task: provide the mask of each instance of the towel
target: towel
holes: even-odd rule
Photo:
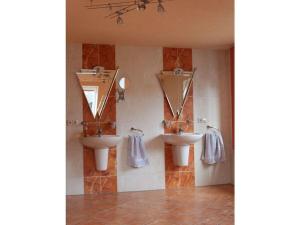
[[[221,133],[219,130],[213,128],[209,128],[206,133],[205,136],[204,141],[205,139],[204,145],[203,152],[202,150],[201,160],[208,164],[214,164],[216,163],[225,161],[225,152],[223,140]]]
[[[145,147],[141,136],[139,135],[129,135],[128,146],[128,156],[127,154],[128,164],[131,166],[137,168],[142,167],[149,164],[148,157],[147,159]]]

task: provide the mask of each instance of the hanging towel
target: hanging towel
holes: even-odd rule
[[[128,156],[127,154],[128,164],[131,166],[137,168],[142,167],[149,164],[147,156],[146,157],[146,152],[144,144],[141,136],[139,135],[129,135],[128,144]]]
[[[213,128],[209,128],[206,133],[205,136],[204,141],[204,146],[201,157],[201,160],[208,164],[214,164],[216,163],[225,161],[225,151],[224,147],[223,140],[221,133],[219,130]]]

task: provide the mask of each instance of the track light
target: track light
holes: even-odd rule
[[[117,17],[117,24],[123,24],[124,22],[120,15]]]
[[[137,9],[140,11],[144,11],[146,9],[146,5],[143,3],[139,4],[138,3]]]
[[[164,6],[163,8],[162,1],[160,0],[158,1],[157,12],[160,13],[164,13],[165,11]]]
[[[106,0],[109,2],[105,3],[95,3],[94,4],[95,0],[86,0],[90,2],[90,4],[84,7],[92,10],[99,9],[107,9],[110,11],[108,15],[104,18],[116,19],[116,23],[118,24],[122,24],[124,23],[123,19],[123,15],[133,11],[133,10],[144,11],[149,8],[151,8],[151,4],[156,4],[156,8],[158,13],[162,14],[166,12],[166,11],[163,4],[164,3],[168,1],[174,1],[172,0],[119,0],[119,2],[114,2],[111,0]]]

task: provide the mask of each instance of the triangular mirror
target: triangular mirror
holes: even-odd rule
[[[162,70],[160,74],[158,74],[158,78],[169,105],[171,109],[173,116],[174,117],[179,117],[181,114],[191,86],[195,70],[191,71],[192,72],[184,71],[181,69],[177,68],[173,71],[163,71]]]
[[[95,119],[98,114],[100,119],[104,109],[109,95],[119,70],[120,69],[114,70],[106,70],[102,67],[96,67],[93,69],[81,69],[81,71],[76,73],[81,87],[90,109]]]

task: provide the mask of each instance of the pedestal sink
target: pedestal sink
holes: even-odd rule
[[[181,134],[163,134],[162,136],[165,143],[172,144],[173,157],[173,161],[175,165],[180,166],[188,166],[189,152],[190,144],[193,144],[199,141],[203,135],[204,134],[188,133],[183,133]]]
[[[107,170],[108,158],[108,152],[110,147],[114,147],[115,146],[121,141],[121,137],[117,135],[105,135],[97,136],[99,135],[95,135],[93,136],[81,137],[81,141],[84,146],[91,148],[93,148],[95,153],[96,165],[97,170],[102,171]]]

